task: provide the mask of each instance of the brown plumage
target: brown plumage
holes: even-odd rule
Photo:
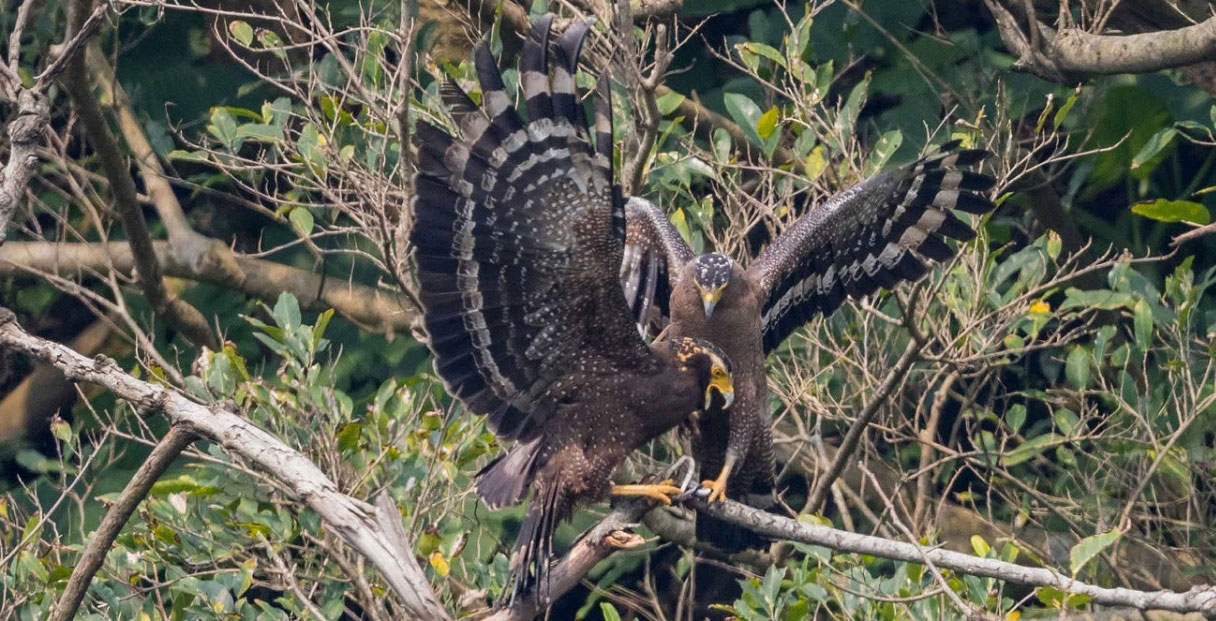
[[[553,45],[548,41],[552,15],[537,20],[522,52],[520,83],[529,118],[526,122],[515,110],[487,46],[477,47],[474,66],[483,92],[479,109],[457,85],[447,84],[441,90],[459,129],[457,138],[427,122],[418,122],[419,160],[411,239],[415,247],[427,344],[449,392],[475,412],[485,414],[494,433],[517,444],[478,474],[477,492],[491,508],[516,503],[533,491],[515,548],[513,596],[545,576],[554,528],[577,504],[602,499],[611,493],[652,496],[662,500],[680,491],[670,484],[611,487],[609,475],[635,448],[685,420],[694,410],[729,406],[734,393],[727,358],[712,344],[684,338],[648,347],[638,333],[616,277],[624,246],[623,201],[613,180],[611,122],[607,82],[601,77],[595,104],[596,147],[593,151],[573,82],[578,53],[589,24],[575,21]]]
[[[791,333],[816,314],[831,314],[847,296],[860,297],[925,275],[928,261],[945,261],[955,254],[944,238],[967,241],[976,235],[952,210],[983,214],[995,207],[982,193],[993,185],[992,178],[958,168],[978,164],[988,153],[978,150],[958,150],[955,142],[935,154],[880,174],[842,192],[800,217],[746,268],[719,252],[696,256],[657,206],[635,197],[626,204],[627,242],[620,273],[625,294],[643,331],[652,332],[665,326],[672,337],[709,339],[724,350],[733,362],[737,399],[729,412],[704,412],[693,438],[693,454],[714,500],[728,495],[763,509],[773,505],[773,455],[764,358]],[[697,537],[726,550],[760,546],[763,540],[702,514],[697,521]]]

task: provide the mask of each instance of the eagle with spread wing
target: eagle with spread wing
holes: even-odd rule
[[[594,150],[574,82],[579,52],[590,23],[576,20],[551,44],[552,14],[536,20],[523,48],[519,80],[528,120],[517,112],[490,51],[484,43],[475,50],[474,66],[481,89],[481,106],[450,81],[440,89],[458,130],[456,137],[428,122],[418,122],[419,169],[415,179],[412,234],[427,343],[447,390],[475,412],[487,415],[491,430],[516,444],[478,474],[477,492],[491,508],[517,503],[533,491],[515,546],[513,597],[546,576],[555,525],[570,515],[576,504],[599,500],[611,494],[648,496],[663,501],[682,491],[670,483],[612,486],[609,475],[633,450],[701,410],[729,408],[734,395],[729,359],[709,341],[679,338],[648,346],[637,330],[617,278],[625,241],[624,201],[614,179],[611,111],[607,78],[600,76],[595,99]]]
[[[984,193],[994,185],[992,177],[966,170],[988,156],[984,150],[962,150],[953,142],[932,155],[872,177],[811,208],[770,244],[746,269],[724,253],[695,254],[656,205],[635,197],[626,203],[627,241],[620,274],[625,294],[643,332],[665,326],[670,338],[707,338],[723,349],[733,362],[737,399],[730,411],[707,411],[699,417],[691,448],[713,501],[729,496],[766,510],[774,504],[774,462],[764,359],[794,331],[816,314],[830,315],[849,296],[856,298],[924,276],[931,261],[946,261],[956,254],[946,238],[965,242],[975,237],[975,231],[952,212],[984,214],[995,208]],[[697,538],[729,551],[763,545],[763,539],[706,515],[697,516]]]

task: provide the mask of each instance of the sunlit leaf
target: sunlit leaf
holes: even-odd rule
[[[1183,221],[1198,224],[1208,224],[1211,220],[1209,210],[1203,205],[1196,202],[1184,200],[1176,200],[1158,199],[1152,202],[1136,203],[1131,208],[1132,212],[1154,220],[1165,222],[1178,222]]]
[[[1118,541],[1122,533],[1116,529],[1084,538],[1071,548],[1069,555],[1071,572],[1074,577],[1095,557]]]

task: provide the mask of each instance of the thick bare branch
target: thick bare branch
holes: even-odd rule
[[[583,534],[568,553],[550,570],[549,579],[545,584],[535,586],[526,595],[517,598],[509,608],[499,609],[482,621],[526,621],[543,612],[547,604],[574,587],[595,565],[623,547],[628,547],[632,539],[623,531],[635,525],[651,507],[650,502],[632,502],[614,510]]]
[[[36,91],[23,89],[18,93],[15,113],[8,126],[9,146],[9,158],[0,172],[0,245],[6,240],[8,225],[25,195],[26,187],[38,163],[37,149],[42,143],[49,121],[49,109],[45,97]]]
[[[216,442],[232,454],[259,468],[281,484],[288,493],[317,513],[329,529],[343,539],[375,566],[406,609],[415,619],[451,619],[429,588],[418,588],[427,583],[412,560],[413,550],[402,547],[384,530],[382,518],[375,507],[341,492],[333,481],[304,456],[246,419],[220,405],[205,406],[161,386],[141,381],[125,373],[111,360],[102,356],[87,358],[62,345],[25,333],[17,323],[10,310],[0,308],[0,346],[11,348],[59,368],[71,380],[97,384],[136,406],[153,408],[163,413],[171,423]]]
[[[1003,41],[1019,57],[1013,68],[1056,82],[1074,83],[1087,76],[1132,73],[1147,73],[1173,68],[1184,67],[1216,59],[1216,16],[1186,27],[1134,34],[1110,35],[1070,27],[1058,31],[1039,21],[1032,9],[1028,15],[1024,7],[997,0],[986,0],[986,4],[992,13]]]
[[[148,493],[152,486],[172,463],[198,436],[184,427],[175,425],[168,432],[157,444],[127,484],[116,501],[108,510],[96,530],[92,534],[84,551],[78,559],[66,586],[50,615],[50,621],[66,621],[74,618],[83,601],[89,585],[122,528]]]
[[[303,307],[315,310],[332,308],[353,322],[378,332],[391,333],[408,329],[415,315],[409,299],[397,293],[369,286],[342,281],[276,262],[248,257],[235,252],[217,240],[211,240],[206,247],[192,247],[191,253],[170,252],[170,243],[158,240],[151,244],[163,275],[214,284],[271,302],[284,292],[295,295]],[[129,246],[122,242],[98,243],[12,242],[0,247],[0,275],[23,272],[81,275],[106,273],[111,269],[129,276],[135,268],[134,256]]]
[[[146,298],[153,310],[194,344],[218,349],[218,341],[207,320],[198,310],[173,294],[165,287],[149,230],[136,195],[136,188],[128,170],[128,165],[116,138],[111,131],[93,91],[83,57],[77,56],[69,62],[67,74],[62,82],[72,100],[92,147],[97,153],[109,180],[116,208],[123,223],[138,269],[139,282]],[[92,4],[91,0],[80,0],[72,6],[73,20],[81,20]]]
[[[917,564],[924,563],[927,558],[940,568],[971,575],[993,578],[1016,584],[1036,587],[1049,586],[1068,593],[1089,596],[1094,604],[1130,607],[1140,610],[1165,610],[1175,612],[1199,612],[1211,618],[1216,616],[1216,586],[1195,587],[1186,592],[1158,591],[1143,591],[1121,588],[1106,588],[1088,584],[1047,568],[1023,566],[937,548],[930,548],[868,535],[854,533],[818,525],[806,524],[729,500],[712,503],[694,499],[689,501],[697,510],[772,538],[822,546],[841,552],[864,554]]]

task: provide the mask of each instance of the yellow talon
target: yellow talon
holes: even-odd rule
[[[727,482],[735,464],[735,457],[729,452],[716,480],[706,480],[701,483],[702,487],[710,490],[710,494],[707,498],[707,502],[720,502],[726,498],[726,494]]]
[[[611,490],[611,494],[617,496],[639,496],[649,498],[667,505],[672,505],[672,497],[679,495],[683,491],[672,482],[668,480],[659,483],[647,484],[614,485]]]
[[[718,502],[724,500],[726,496],[727,477],[725,472],[717,480],[706,480],[701,483],[702,487],[710,489],[710,493],[706,500],[709,502]]]

